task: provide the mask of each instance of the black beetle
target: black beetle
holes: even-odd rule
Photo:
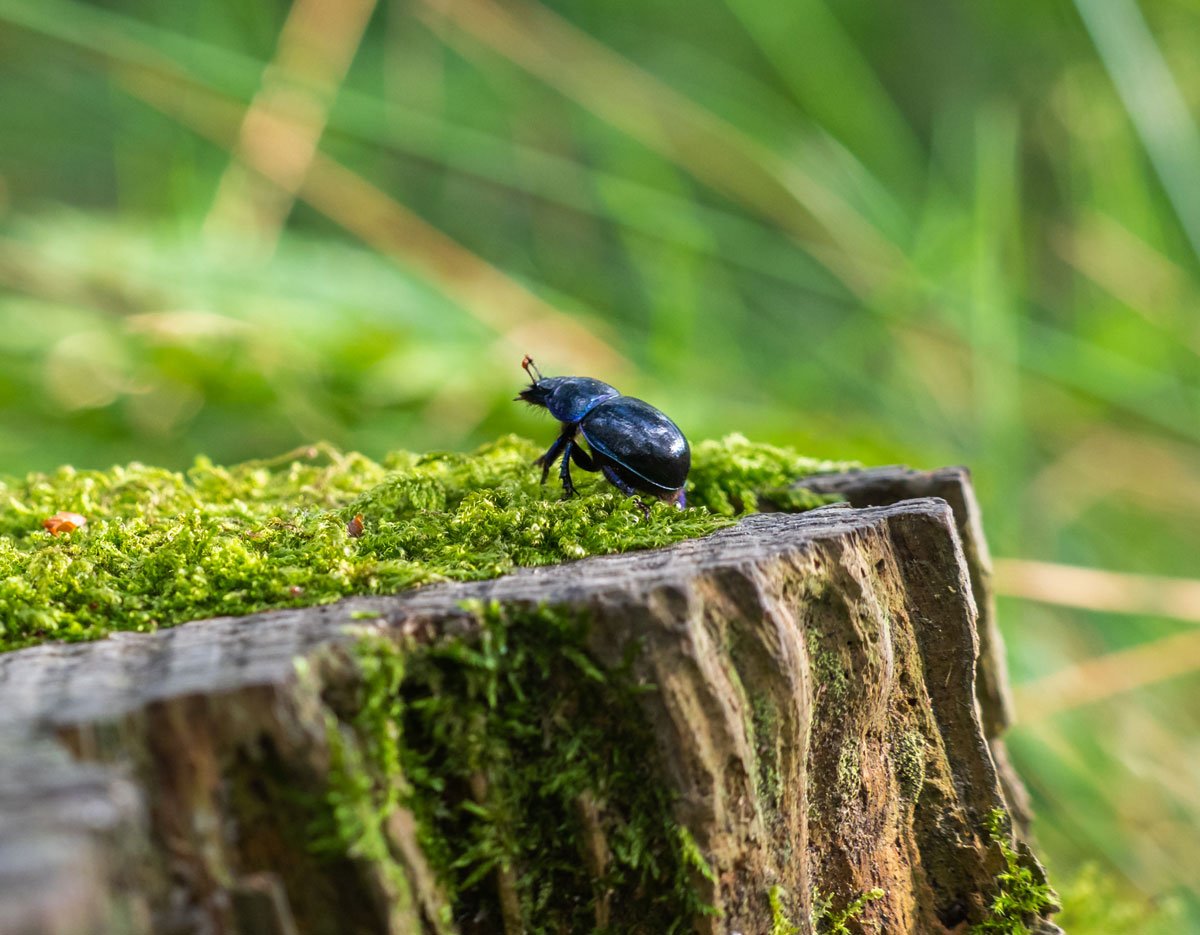
[[[541,466],[543,484],[553,463],[561,457],[560,472],[565,498],[575,494],[568,464],[572,461],[581,469],[600,472],[628,497],[642,491],[683,509],[686,505],[684,486],[690,467],[690,447],[679,427],[658,409],[637,398],[624,396],[610,385],[589,377],[543,377],[527,354],[521,363],[532,383],[516,399],[547,408],[563,427],[554,444],[534,463]],[[590,456],[575,438],[581,434],[591,451]]]

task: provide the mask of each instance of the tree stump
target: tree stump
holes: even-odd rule
[[[962,932],[988,921],[1005,873],[1019,867],[1038,885],[1045,880],[1027,845],[1013,838],[1009,814],[1022,821],[1020,790],[999,741],[1007,720],[1006,683],[988,588],[988,560],[968,479],[960,470],[922,474],[888,469],[808,479],[811,489],[842,492],[851,501],[797,515],[760,513],[714,535],[655,551],[591,558],[483,582],[433,585],[393,596],[195,622],[153,634],[123,634],[92,644],[41,646],[0,656],[0,932],[504,932],[544,930],[524,887],[540,868],[502,860],[487,875],[490,910],[467,918],[438,874],[438,860],[403,794],[385,796],[380,834],[333,854],[312,849],[313,824],[337,787],[372,748],[355,725],[368,696],[358,648],[366,638],[408,648],[479,639],[481,607],[568,612],[584,623],[583,653],[572,672],[617,672],[637,686],[633,733],[695,858],[689,879],[708,910],[677,921],[679,931],[759,935],[827,931],[914,933]],[[612,803],[584,793],[567,822],[578,837],[578,872],[603,877],[614,858]],[[622,907],[654,894],[598,890],[587,906],[597,930],[640,931],[620,917]],[[483,770],[463,793],[481,813],[499,776]],[[1049,901],[1024,919],[1035,930],[1056,931],[1043,917]]]

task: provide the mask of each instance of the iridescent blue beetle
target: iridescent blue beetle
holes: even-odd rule
[[[543,484],[553,463],[561,458],[559,470],[566,499],[575,493],[569,467],[571,460],[581,469],[602,472],[606,479],[628,496],[636,496],[638,492],[649,494],[683,509],[686,505],[684,487],[690,467],[690,445],[676,424],[656,408],[639,399],[622,395],[612,386],[588,377],[543,377],[528,355],[521,363],[532,383],[516,398],[547,409],[561,423],[562,431],[552,446],[534,463],[541,466]],[[580,446],[577,434],[587,442],[591,455]]]

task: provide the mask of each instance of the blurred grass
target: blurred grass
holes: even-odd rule
[[[0,0],[0,82],[18,92],[0,96],[0,472],[137,460],[180,468],[201,452],[223,462],[270,454],[319,437],[375,455],[393,448],[465,448],[511,430],[537,436],[547,427],[510,403],[525,349],[550,370],[590,372],[664,405],[695,439],[735,431],[827,458],[972,466],[996,554],[1148,575],[1200,578],[1195,529],[1200,515],[1200,76],[1200,10],[1168,0],[1006,4],[1003,10],[929,0],[894,8],[849,2],[743,0],[609,4],[394,0],[376,5],[360,43],[349,28],[341,48],[279,47],[290,3],[165,5],[127,0]],[[1176,908],[1179,930],[1200,928],[1200,894],[1187,868],[1200,865],[1199,677],[1176,674],[1041,717],[1041,678],[1105,670],[1080,664],[1145,644],[1150,658],[1188,625],[1155,615],[1153,601],[1119,614],[1007,600],[1001,606],[1015,680],[1029,684],[1010,746],[1034,793],[1044,847],[1066,879],[1094,864],[1105,883],[1082,888]],[[205,224],[231,171],[243,179],[228,197],[283,206],[278,240],[249,224]],[[301,126],[320,144],[294,177],[288,133]],[[1159,931],[1133,923],[1081,917],[1079,931]],[[303,74],[335,74],[338,55],[351,63],[340,87],[305,84]],[[266,81],[266,122],[242,120]]]

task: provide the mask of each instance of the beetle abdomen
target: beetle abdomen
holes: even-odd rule
[[[658,409],[637,398],[621,396],[603,402],[592,409],[580,425],[581,432],[594,452],[641,479],[648,488],[630,478],[629,482],[644,489],[655,488],[668,492],[684,487],[690,466],[690,449],[686,439],[677,425]]]

